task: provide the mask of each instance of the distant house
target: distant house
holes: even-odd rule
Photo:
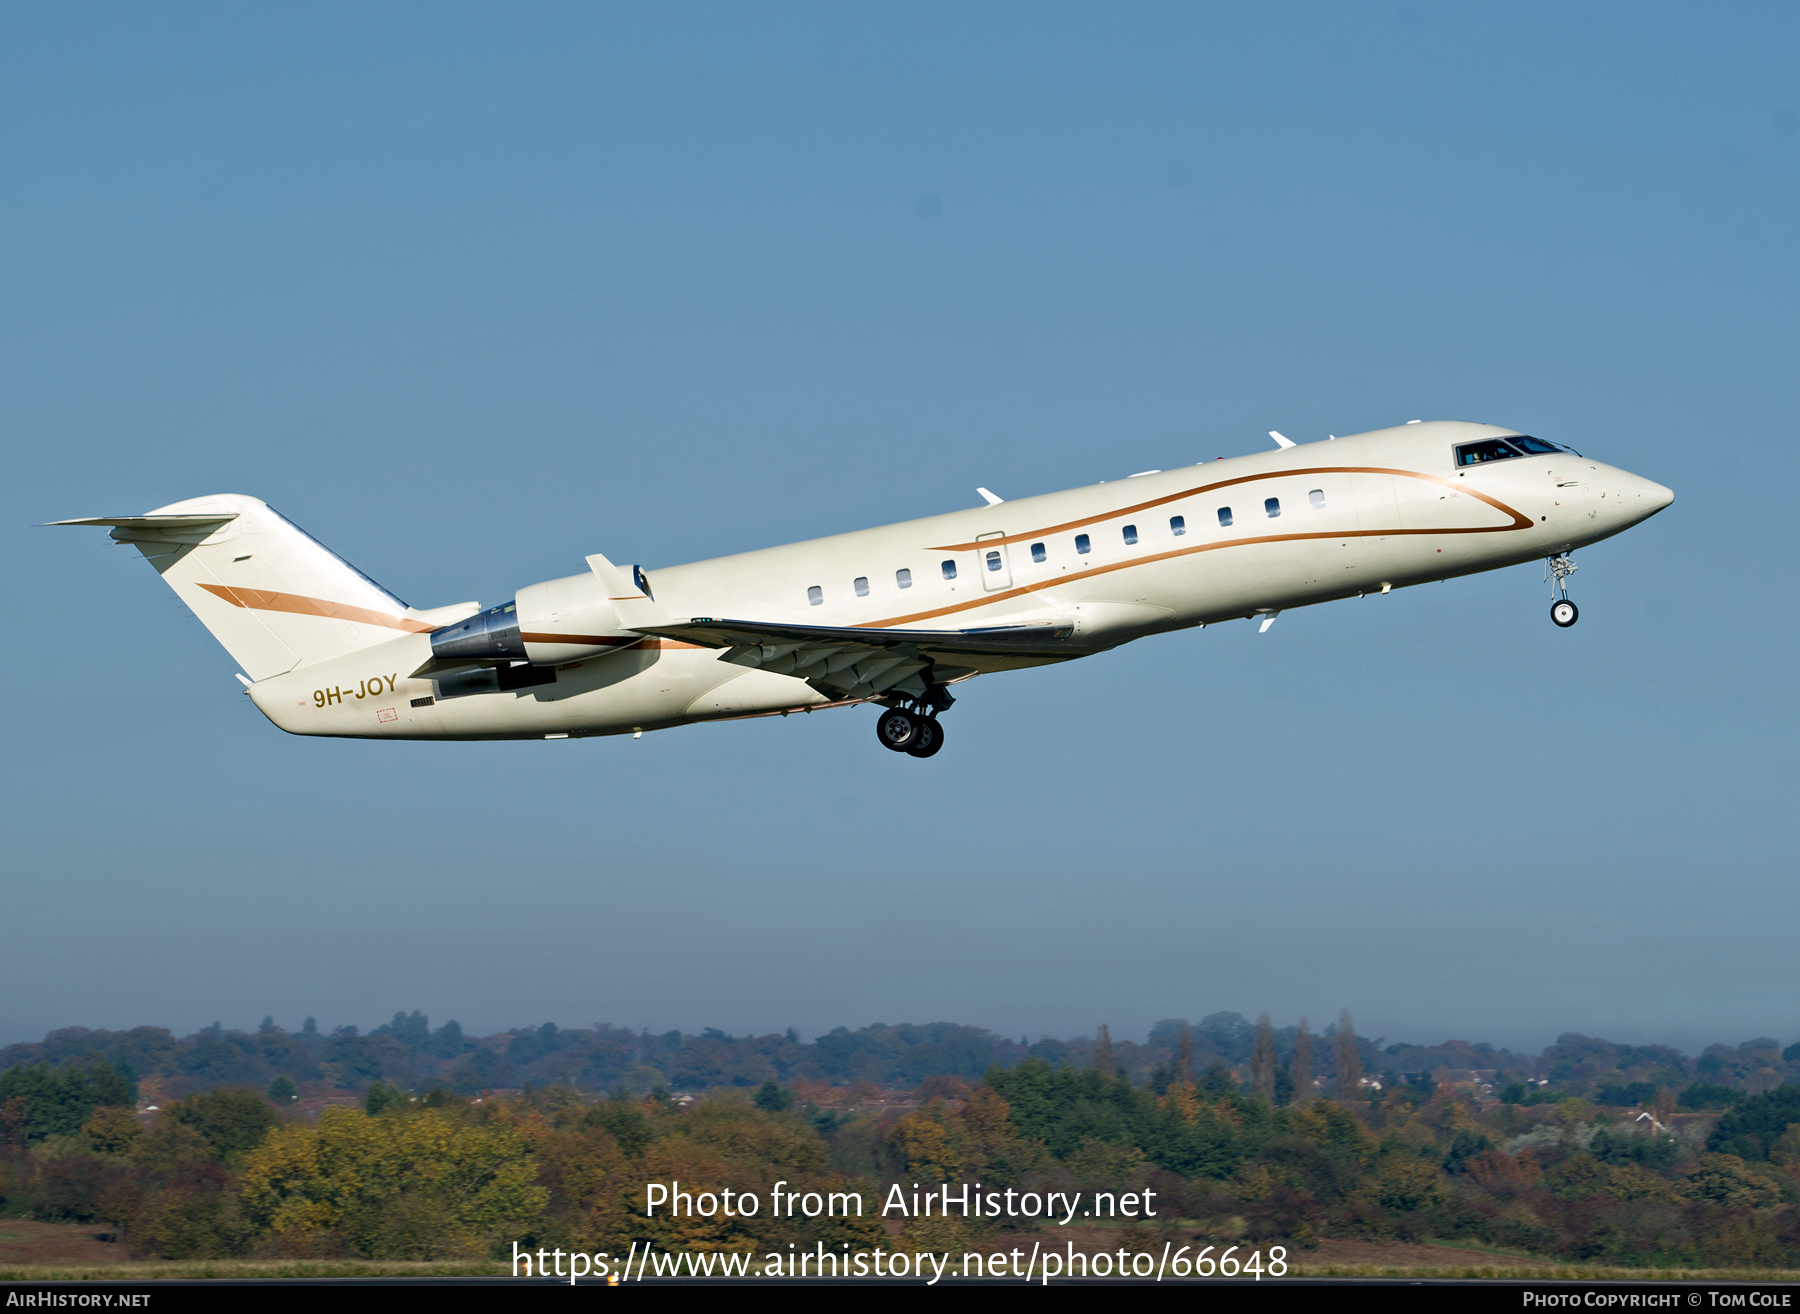
[[[1451,1088],[1479,1096],[1486,1096],[1492,1093],[1497,1076],[1497,1069],[1458,1069],[1446,1068],[1437,1070],[1432,1073],[1434,1084],[1440,1088]]]

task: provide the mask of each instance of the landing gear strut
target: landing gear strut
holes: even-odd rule
[[[943,685],[932,685],[922,697],[907,699],[902,705],[890,707],[877,719],[877,737],[886,748],[921,758],[933,757],[942,747],[945,735],[936,714],[948,708],[955,700]]]
[[[1577,565],[1566,552],[1546,559],[1546,581],[1550,583],[1553,598],[1551,617],[1554,624],[1563,629],[1575,625],[1580,615],[1576,604],[1568,599],[1568,577],[1577,571]]]

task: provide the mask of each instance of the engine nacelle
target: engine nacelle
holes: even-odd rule
[[[591,572],[527,586],[513,600],[437,630],[431,637],[433,659],[494,664],[525,661],[535,666],[557,666],[598,656],[636,643],[643,636],[621,628],[618,617],[599,580]],[[634,578],[644,587],[642,571],[634,566]]]
[[[525,657],[534,665],[553,666],[595,657],[639,641],[642,636],[622,628],[615,610],[598,578],[590,572],[536,584],[518,591],[516,621]]]

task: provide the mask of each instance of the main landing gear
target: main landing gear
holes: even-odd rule
[[[1562,628],[1573,627],[1580,616],[1576,604],[1567,597],[1568,589],[1567,579],[1577,570],[1576,564],[1566,552],[1546,559],[1546,579],[1550,584],[1553,598],[1551,617],[1554,624]]]
[[[878,740],[887,748],[921,758],[931,757],[940,750],[944,741],[944,733],[936,714],[949,707],[954,700],[942,685],[931,687],[922,699],[909,700],[909,705],[890,707],[877,719]]]

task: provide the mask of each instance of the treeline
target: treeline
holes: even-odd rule
[[[1016,1040],[982,1028],[946,1022],[843,1028],[804,1042],[796,1032],[736,1037],[717,1030],[655,1033],[604,1024],[582,1029],[542,1025],[473,1038],[453,1020],[436,1027],[415,1010],[364,1033],[352,1025],[323,1032],[310,1018],[293,1033],[266,1019],[253,1033],[212,1026],[184,1038],[156,1026],[114,1031],[69,1028],[52,1032],[43,1041],[0,1048],[0,1074],[21,1066],[86,1069],[99,1061],[141,1084],[151,1104],[218,1087],[291,1082],[298,1093],[360,1092],[377,1080],[414,1092],[441,1088],[454,1095],[555,1085],[591,1092],[703,1091],[720,1087],[756,1088],[766,1081],[908,1088],[934,1076],[976,1081],[992,1068],[1009,1069],[1036,1058],[1052,1068],[1091,1068],[1104,1042],[1108,1068],[1143,1086],[1165,1083],[1181,1062],[1197,1073],[1218,1067],[1241,1089],[1254,1089],[1252,1068],[1264,1063],[1270,1099],[1282,1104],[1294,1099],[1297,1062],[1322,1089],[1334,1086],[1348,1069],[1386,1087],[1428,1081],[1446,1069],[1493,1072],[1495,1089],[1517,1086],[1515,1102],[1579,1095],[1604,1105],[1649,1105],[1664,1089],[1680,1092],[1688,1107],[1721,1107],[1738,1098],[1800,1077],[1800,1043],[1782,1049],[1772,1037],[1711,1046],[1691,1058],[1671,1047],[1619,1045],[1569,1032],[1536,1056],[1461,1040],[1426,1046],[1359,1036],[1345,1017],[1313,1036],[1304,1025],[1260,1029],[1237,1013],[1214,1013],[1193,1024],[1174,1018],[1157,1024],[1142,1042],[1098,1038]]]
[[[66,1086],[7,1096],[13,1115],[0,1155],[0,1213],[100,1226],[136,1255],[166,1257],[503,1258],[513,1245],[623,1254],[636,1241],[663,1247],[785,1253],[788,1245],[970,1252],[1030,1246],[1033,1218],[881,1220],[877,1209],[887,1182],[971,1182],[1023,1191],[1155,1190],[1158,1216],[1123,1226],[1043,1227],[1054,1244],[1096,1250],[1281,1242],[1302,1253],[1324,1236],[1463,1241],[1564,1259],[1664,1266],[1800,1266],[1800,1085],[1747,1096],[1723,1115],[1693,1114],[1671,1129],[1608,1113],[1575,1096],[1536,1106],[1475,1100],[1449,1087],[1408,1083],[1352,1101],[1302,1095],[1284,1105],[1228,1087],[1218,1066],[1196,1080],[1179,1052],[1166,1082],[1140,1083],[1102,1066],[1055,1065],[1037,1056],[978,1081],[935,1075],[905,1105],[823,1105],[802,1086],[721,1087],[687,1103],[668,1095],[593,1097],[559,1085],[494,1099],[372,1085],[359,1107],[278,1108],[252,1088],[204,1090],[145,1115],[116,1100],[124,1090],[117,1068],[90,1066],[76,1095],[92,1104],[79,1127],[28,1137],[26,1126],[63,1128],[75,1107]],[[675,1180],[708,1190],[857,1192],[868,1202],[862,1218],[644,1216],[644,1183]],[[35,1121],[36,1100],[53,1102],[58,1120]]]

